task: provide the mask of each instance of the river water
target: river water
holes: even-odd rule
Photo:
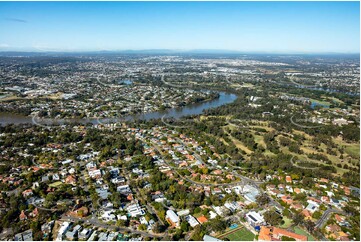
[[[17,114],[7,113],[0,113],[0,125],[15,124],[25,124],[34,123],[33,121],[39,124],[49,125],[54,124],[64,124],[70,122],[76,122],[84,124],[89,123],[95,124],[98,123],[108,123],[115,122],[121,120],[125,120],[129,121],[136,120],[144,120],[159,119],[163,117],[168,118],[173,118],[178,119],[185,116],[202,114],[204,110],[217,107],[234,102],[238,97],[234,94],[223,92],[219,92],[219,98],[209,101],[186,105],[186,106],[178,108],[173,108],[162,111],[151,112],[147,113],[134,115],[122,116],[116,119],[114,118],[88,119],[45,119],[33,118],[30,116],[26,116]]]

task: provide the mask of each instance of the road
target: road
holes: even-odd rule
[[[180,168],[176,167],[175,167],[168,163],[168,162],[163,156],[163,159],[167,166],[173,169],[174,172],[178,174],[181,178],[193,184],[201,186],[221,187],[226,186],[239,185],[244,183],[241,181],[229,183],[219,183],[221,184],[213,183],[208,183],[198,182],[190,179],[182,175],[176,171]],[[158,145],[151,142],[151,143],[153,146],[159,153],[163,155],[163,153]],[[143,141],[145,142],[144,139]]]
[[[316,228],[322,228],[328,220],[331,214],[334,213],[342,214],[346,215],[347,214],[343,211],[338,209],[334,209],[334,208],[332,209],[327,209],[322,215],[320,219],[316,222],[315,227]]]
[[[64,215],[63,215],[60,220],[65,221],[78,222],[82,222],[86,223],[102,228],[112,229],[116,230],[120,232],[128,232],[133,234],[137,234],[141,235],[145,237],[158,238],[163,238],[164,236],[164,234],[159,234],[149,233],[144,231],[140,231],[129,228],[121,227],[115,225],[111,225],[104,223],[100,221],[96,218],[89,218],[91,219],[82,218],[68,217]]]
[[[253,181],[253,180],[240,175],[238,175],[241,179],[241,181],[234,182],[228,183],[219,183],[221,184],[213,183],[207,183],[199,182],[195,181],[183,176],[176,171],[180,168],[176,167],[175,167],[169,164],[167,160],[163,158],[163,159],[167,165],[168,166],[173,169],[174,173],[175,172],[181,177],[185,180],[193,184],[203,186],[219,187],[237,185],[243,185],[245,181],[247,183],[252,183],[254,184],[259,183],[263,183],[258,181],[259,182]],[[150,142],[155,149],[162,155],[164,156],[162,151],[160,147],[156,144],[155,143],[150,141]],[[199,160],[202,161],[201,157],[197,154],[193,152],[192,152],[195,157]],[[180,139],[176,138],[184,147],[187,147]],[[141,140],[146,143],[147,143],[146,140],[142,139]],[[204,164],[208,167],[209,167],[209,165],[202,162]]]
[[[234,171],[231,173],[235,175],[242,180],[240,182],[236,182],[219,184],[214,184],[198,182],[192,180],[188,178],[183,176],[177,172],[178,167],[172,167],[174,166],[170,165],[166,159],[164,159],[164,162],[175,172],[181,177],[185,180],[193,184],[199,185],[202,186],[206,186],[219,187],[237,185],[243,185],[248,184],[252,185],[258,189],[261,193],[264,193],[263,189],[258,185],[264,183],[260,181],[256,181],[247,177],[243,176]],[[270,204],[276,207],[281,210],[283,210],[284,209],[282,205],[273,199],[273,198],[269,197],[270,199]],[[150,142],[153,146],[159,153],[163,155],[162,151],[158,145],[153,143],[154,142]],[[187,147],[180,139],[176,138],[184,147]],[[196,158],[201,160],[200,156],[199,155],[195,156]],[[147,142],[143,139],[140,139],[144,142]],[[207,163],[205,165],[208,167]]]
[[[9,237],[14,235],[13,233],[13,229],[11,228],[4,228],[4,229],[0,235],[0,240],[5,241],[9,239]],[[13,240],[13,237],[10,239]]]
[[[157,211],[156,213],[156,209],[151,205],[153,204],[147,203],[147,199],[141,194],[138,187],[133,187],[138,197],[142,199],[146,205],[147,209],[150,213],[155,214],[159,222],[163,225],[165,225],[164,224],[163,220],[159,217]],[[129,175],[129,173],[125,173],[127,174],[123,174],[126,179],[126,184],[130,186],[130,182],[129,182],[131,179]]]
[[[238,185],[242,185],[249,184],[255,187],[262,193],[264,193],[263,189],[260,186],[258,186],[264,182],[254,180],[239,174],[235,171],[231,173],[235,175],[242,180],[238,182],[226,183],[219,184],[205,183],[194,181],[178,173],[177,170],[180,169],[169,164],[167,160],[163,158],[164,162],[176,173],[182,178],[192,184],[203,186],[220,187]],[[285,209],[282,205],[269,196],[270,200],[270,204],[276,207],[281,210]],[[163,156],[164,156],[162,151],[160,147],[156,144],[154,142],[150,141],[151,145]],[[188,147],[183,142],[183,141],[178,138],[176,138],[184,147]],[[198,154],[194,154],[195,157],[201,161],[202,161],[200,156]],[[145,139],[140,138],[143,142],[148,143]],[[209,167],[209,165],[202,162],[204,164],[208,167]]]

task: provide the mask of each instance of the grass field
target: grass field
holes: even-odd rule
[[[226,236],[225,238],[227,238],[231,241],[253,241],[254,237],[254,234],[250,232],[250,231],[245,228],[243,228],[239,230]]]
[[[332,163],[332,165],[336,167],[337,175],[342,175],[350,169],[339,168],[341,167],[335,166],[339,164],[343,165],[342,161],[340,158],[341,153],[336,149],[334,147],[333,151],[336,152],[336,155],[332,155],[327,153],[327,146],[324,144],[319,145],[317,151],[313,146],[312,137],[304,134],[304,133],[299,131],[295,131],[292,133],[304,135],[306,139],[299,148],[305,153],[301,155],[289,151],[288,147],[280,147],[280,150],[285,154],[289,154],[298,157],[299,159],[320,164],[324,164],[326,163],[315,159],[311,159],[307,157],[307,154],[311,154],[313,153],[325,155]],[[360,154],[360,149],[359,144],[355,143],[348,143],[343,140],[339,137],[331,139],[333,142],[340,147],[344,147],[345,152],[344,155],[344,162],[346,159],[346,163],[351,167],[355,167],[357,164],[357,160],[359,160]],[[280,136],[275,139],[278,141]],[[348,160],[352,158],[350,163]]]
[[[13,95],[4,95],[0,97],[0,101],[9,101],[21,99],[23,98]]]
[[[259,145],[264,146],[262,147],[266,149],[267,146],[266,145],[264,141],[264,140],[263,136],[259,135],[253,134],[255,142]]]
[[[284,216],[283,219],[285,222],[281,227],[282,228],[284,228],[285,229],[290,227],[292,223],[292,220]]]
[[[296,226],[295,228],[294,226],[294,229],[295,233],[303,235],[306,235],[307,236],[309,241],[315,241],[315,238],[311,235],[302,229]]]
[[[346,153],[347,153],[353,158],[357,158],[357,160],[360,156],[360,148],[359,144],[354,144],[356,145],[351,145],[345,148]]]

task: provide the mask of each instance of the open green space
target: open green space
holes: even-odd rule
[[[304,230],[300,228],[297,226],[295,227],[294,228],[295,233],[302,235],[308,236],[307,237],[309,242],[310,241],[315,241],[316,239],[311,235]]]
[[[255,237],[254,234],[245,228],[243,228],[239,230],[226,236],[225,238],[227,238],[231,241],[253,241],[254,237]]]
[[[280,227],[283,228],[285,229],[290,227],[292,223],[292,220],[289,218],[284,216],[283,219],[283,220],[285,223]]]
[[[356,145],[351,145],[345,148],[345,152],[349,154],[351,157],[359,159],[360,155],[360,148],[359,144],[354,144]]]

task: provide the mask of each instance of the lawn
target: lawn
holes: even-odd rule
[[[57,182],[52,183],[48,186],[50,187],[54,187],[55,188],[63,184],[61,181],[57,181]]]
[[[347,153],[353,158],[359,159],[360,155],[360,148],[359,144],[354,144],[356,145],[351,145],[345,148],[345,152]]]
[[[292,220],[287,217],[284,216],[283,219],[285,223],[280,227],[283,228],[285,228],[283,229],[289,228],[292,222]]]
[[[264,147],[265,148],[267,147],[264,141],[264,140],[263,136],[259,135],[253,134],[255,142],[260,145]]]
[[[254,234],[245,228],[243,228],[239,230],[226,236],[230,241],[253,241],[254,237],[255,237]]]
[[[302,229],[296,226],[295,228],[294,226],[294,229],[295,233],[307,236],[309,241],[315,241],[315,238],[311,235]]]
[[[266,149],[264,153],[262,153],[266,156],[271,157],[273,157],[277,155],[271,152],[271,151]]]

